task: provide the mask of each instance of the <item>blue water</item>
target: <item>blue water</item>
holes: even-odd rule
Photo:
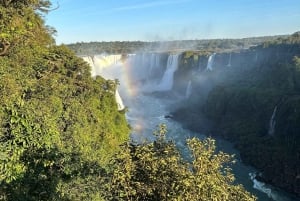
[[[127,118],[133,129],[131,137],[135,142],[142,142],[146,140],[150,141],[154,139],[152,134],[159,124],[166,124],[168,129],[167,137],[173,140],[182,152],[184,156],[188,154],[188,150],[185,144],[186,138],[197,137],[201,139],[206,137],[204,134],[196,133],[185,129],[177,122],[169,118],[165,118],[165,114],[169,114],[171,106],[179,100],[173,97],[171,99],[165,98],[159,98],[150,94],[145,95],[141,92],[134,97],[122,99],[127,107],[128,105],[129,111],[127,114]],[[235,182],[243,185],[246,190],[257,196],[259,201],[268,201],[273,200],[266,194],[252,187],[254,184],[250,178],[249,173],[253,173],[257,171],[249,166],[244,165],[239,157],[239,153],[230,142],[218,138],[216,139],[217,149],[230,154],[235,154],[236,163],[232,166],[233,172],[236,178]],[[272,191],[272,195],[276,201],[294,201],[298,199],[284,192],[269,185],[265,186]]]

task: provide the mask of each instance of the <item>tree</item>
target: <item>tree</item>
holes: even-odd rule
[[[31,0],[5,0],[0,2],[0,88],[0,200],[72,200],[89,198],[97,196],[98,177],[96,177],[105,167],[112,155],[119,150],[118,146],[128,140],[129,134],[129,128],[123,112],[118,110],[114,95],[115,89],[114,81],[109,81],[99,76],[94,79],[91,77],[89,65],[64,46],[55,46],[54,41],[37,8],[44,8],[49,1]],[[73,192],[79,192],[82,186],[83,190],[74,197]]]
[[[110,171],[105,182],[107,183],[103,191],[105,200],[201,200],[210,200],[219,201],[230,200],[234,201],[239,200],[255,200],[256,198],[246,192],[242,186],[233,184],[234,178],[228,166],[232,161],[233,157],[222,152],[216,152],[215,141],[209,138],[202,141],[195,138],[189,139],[187,143],[192,155],[192,161],[183,160],[173,141],[167,141],[165,137],[166,129],[164,125],[160,125],[160,132],[156,132],[157,139],[151,143],[138,144],[130,143],[124,145],[123,150],[114,157]]]
[[[43,20],[41,16],[43,12],[44,13],[48,12],[51,6],[51,2],[48,0],[1,0],[0,3],[0,56],[6,56],[12,54],[16,54],[17,48],[23,46],[27,46],[31,48],[35,45],[43,46],[48,45],[53,45],[54,41],[51,35],[53,33],[53,29],[45,25]]]

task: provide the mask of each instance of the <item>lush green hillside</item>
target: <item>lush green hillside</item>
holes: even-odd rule
[[[93,176],[93,167],[106,164],[111,156],[119,149],[118,145],[128,140],[129,129],[123,112],[118,112],[114,94],[116,85],[111,81],[107,81],[100,77],[92,79],[90,73],[90,67],[82,60],[76,57],[74,53],[64,46],[55,46],[50,34],[52,29],[46,27],[40,15],[42,10],[48,9],[50,5],[48,1],[30,0],[10,1],[0,1],[0,37],[1,45],[0,68],[0,123],[1,127],[0,136],[0,200],[54,200],[65,194],[79,189],[90,188],[94,181],[89,178]]]
[[[217,200],[256,200],[241,187],[232,184],[233,177],[228,169],[224,169],[233,158],[223,153],[215,155],[214,144],[211,140],[202,143],[195,139],[189,142],[195,161],[192,165],[182,161],[174,144],[165,140],[160,134],[157,141],[149,144],[122,146],[118,146],[128,141],[129,127],[125,119],[124,111],[118,111],[115,99],[116,81],[105,80],[101,77],[91,78],[89,66],[65,46],[56,46],[51,36],[54,30],[46,26],[41,15],[47,12],[51,5],[48,0],[0,0],[0,7],[0,164],[0,200],[105,200],[183,200],[188,196],[192,198],[200,195],[205,201],[208,197]]]
[[[185,102],[182,108],[175,112],[177,119],[185,123],[189,128],[210,133],[218,134],[235,142],[241,152],[242,158],[245,162],[255,166],[263,173],[262,179],[281,187],[300,196],[299,182],[300,162],[299,156],[300,152],[300,77],[300,36],[299,31],[288,38],[270,41],[249,50],[233,53],[230,67],[226,66],[228,62],[229,54],[218,54],[215,59],[213,72],[203,72],[193,77],[193,84],[194,94],[189,102]],[[270,121],[273,114],[274,131],[270,127]]]

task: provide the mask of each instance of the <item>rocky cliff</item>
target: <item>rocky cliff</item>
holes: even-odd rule
[[[296,194],[300,195],[300,83],[300,47],[299,32],[286,39],[278,40],[240,51],[217,53],[210,58],[211,53],[183,53],[181,65],[175,77],[174,91],[180,91],[184,90],[183,86],[191,79],[193,90],[190,98],[183,101],[182,105],[174,113],[174,118],[183,123],[187,128],[213,135],[220,135],[234,142],[236,146],[241,152],[242,160],[258,168],[262,173],[261,179],[274,184]]]

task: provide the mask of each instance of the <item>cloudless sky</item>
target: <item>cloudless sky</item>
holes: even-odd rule
[[[132,41],[139,40],[146,41],[169,40],[200,39],[225,38],[240,38],[258,36],[289,34],[300,30],[300,0],[51,0],[54,8],[58,4],[59,8],[50,12],[45,18],[47,24],[53,27],[57,30],[56,40],[58,44],[63,43],[68,43],[98,41]]]

